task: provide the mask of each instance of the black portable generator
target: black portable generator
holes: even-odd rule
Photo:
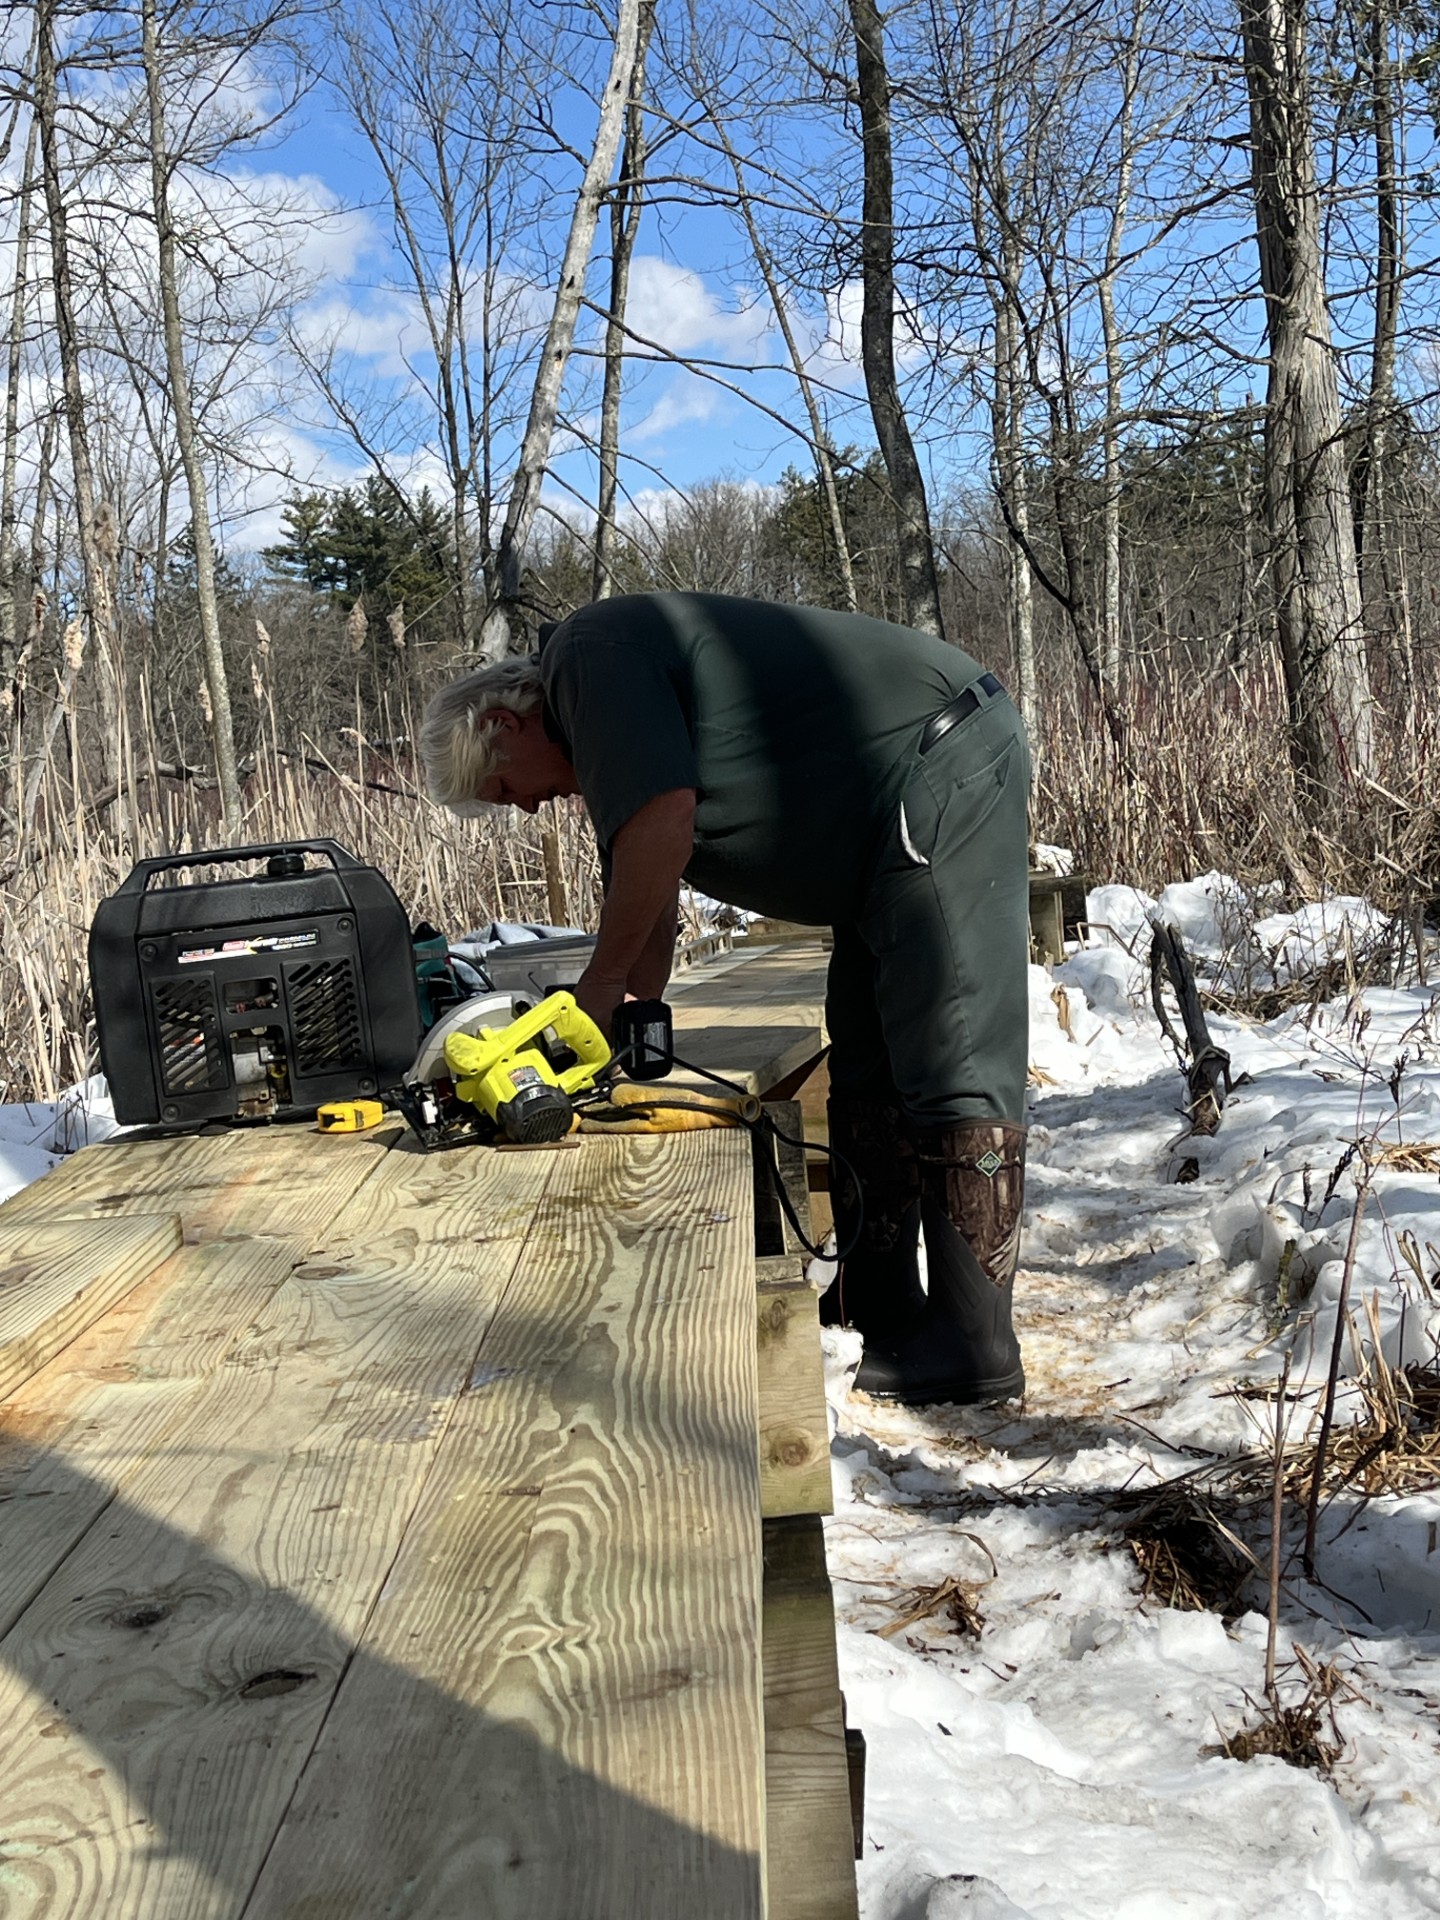
[[[184,853],[140,862],[96,912],[89,939],[89,962],[101,1061],[119,1122],[183,1127],[218,1120],[258,1120],[302,1115],[327,1102],[374,1094],[400,1083],[413,1065],[422,1033],[414,951],[405,911],[386,879],[330,839]],[[221,864],[257,867],[247,875],[151,885],[169,872]],[[307,865],[307,853],[329,864]]]

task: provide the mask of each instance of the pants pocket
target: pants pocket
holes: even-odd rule
[[[1024,746],[1011,731],[977,767],[972,751],[961,764],[920,765],[907,786],[899,811],[898,828],[902,852],[909,865],[931,865],[938,859],[951,857],[981,832],[1015,775],[1015,759]]]

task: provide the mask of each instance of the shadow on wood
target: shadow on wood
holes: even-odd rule
[[[445,1645],[418,1645],[407,1664],[378,1658],[284,1585],[260,1577],[25,1440],[6,1439],[0,1452],[0,1499],[23,1502],[32,1477],[64,1503],[106,1511],[106,1525],[83,1540],[0,1643],[0,1690],[8,1733],[0,1766],[0,1891],[7,1920],[75,1920],[188,1911],[258,1920],[304,1912],[308,1920],[355,1920],[403,1911],[409,1920],[482,1913],[496,1920],[673,1920],[677,1913],[714,1920],[760,1920],[759,1859],[674,1820],[560,1756],[520,1719],[502,1719],[425,1675],[449,1656]],[[365,1700],[365,1740],[348,1745],[337,1773],[333,1718],[337,1697]],[[498,1659],[550,1659],[561,1682],[570,1665],[561,1634],[541,1656],[539,1627]],[[646,1679],[637,1653],[636,1697],[703,1684],[703,1672],[656,1671]],[[334,1781],[333,1797],[305,1793],[307,1770]],[[472,1568],[477,1602],[492,1572],[483,1553]],[[586,1711],[554,1688],[556,1714]],[[272,1844],[297,1786],[300,1800]]]

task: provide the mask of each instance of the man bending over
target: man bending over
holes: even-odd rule
[[[606,891],[594,957],[577,987],[577,1000],[607,1033],[619,1001],[661,996],[671,971],[681,881],[741,908],[835,930],[825,1009],[830,1036],[830,1140],[859,1179],[864,1227],[821,1305],[827,1322],[854,1324],[866,1339],[856,1387],[909,1402],[987,1403],[1021,1393],[1025,1381],[1010,1315],[1023,1189],[1028,963],[1027,751],[1019,716],[996,679],[941,640],[864,616],[705,594],[652,593],[598,601],[541,634],[540,652],[481,668],[441,690],[427,709],[419,742],[432,797],[465,812],[477,803],[535,809],[554,797],[583,794],[601,851]],[[836,1232],[843,1247],[855,1223],[856,1195],[837,1177]],[[924,1223],[929,1292],[918,1279],[918,1237]]]

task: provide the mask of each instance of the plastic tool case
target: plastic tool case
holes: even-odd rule
[[[326,1102],[375,1093],[400,1082],[413,1063],[422,1033],[414,957],[406,914],[387,880],[332,840],[313,840],[175,855],[141,862],[96,913],[90,934],[89,959],[101,1060],[120,1122],[176,1126],[303,1114]],[[258,865],[250,875],[151,885],[174,870],[218,865]],[[306,854],[321,856],[329,865],[306,865]]]

